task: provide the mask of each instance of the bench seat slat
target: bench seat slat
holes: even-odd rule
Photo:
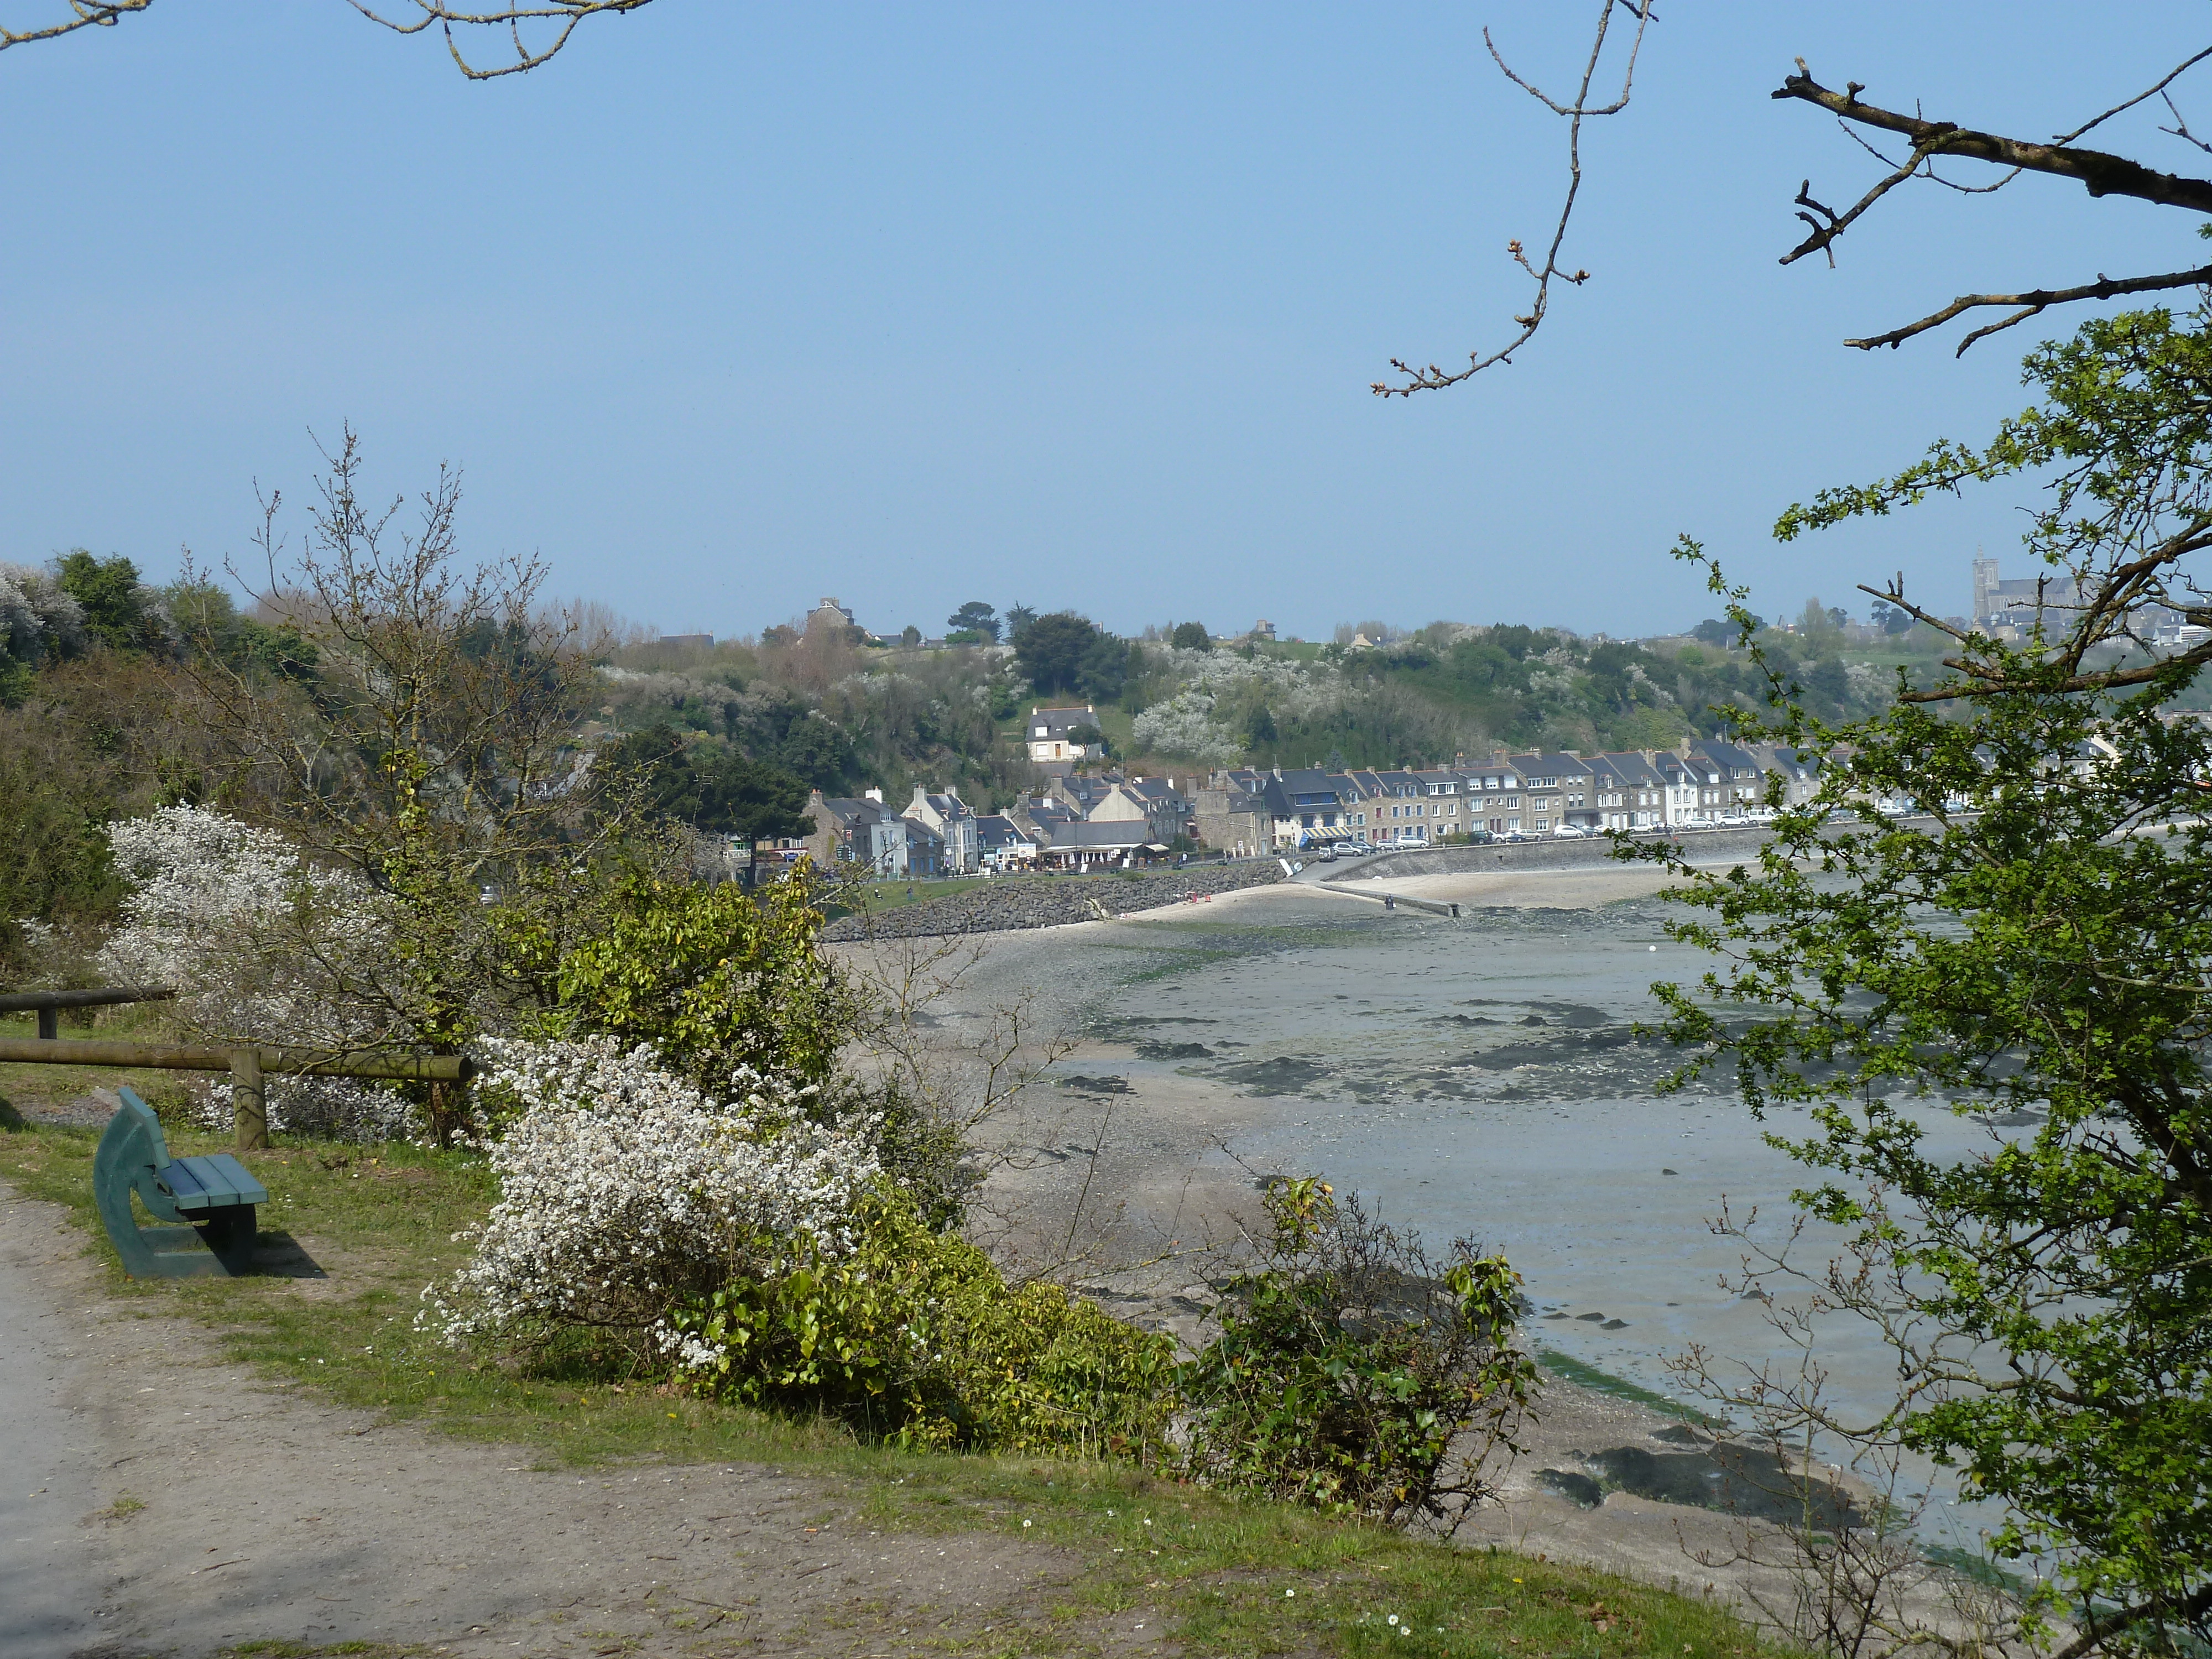
[[[227,1152],[173,1160],[161,1173],[161,1178],[173,1194],[179,1209],[188,1212],[238,1205],[265,1205],[269,1200],[267,1190],[240,1162]]]
[[[194,1200],[205,1191],[206,1183],[200,1179],[188,1160],[173,1160],[160,1168],[157,1177],[161,1185],[181,1203]]]

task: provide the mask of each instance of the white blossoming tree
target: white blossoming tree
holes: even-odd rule
[[[680,1342],[670,1322],[677,1310],[707,1297],[737,1273],[772,1272],[780,1261],[804,1254],[840,1258],[854,1246],[856,1210],[882,1171],[868,1139],[871,1125],[824,1126],[809,1116],[804,1091],[782,1089],[750,1075],[734,1079],[732,1097],[720,1100],[660,1066],[652,1048],[601,1036],[570,1043],[486,1040],[487,1073],[476,1086],[492,1108],[512,1115],[488,1154],[502,1194],[477,1236],[473,1259],[446,1285],[426,1291],[425,1320],[457,1344],[481,1337],[531,1346],[575,1329],[611,1334],[672,1352]]]
[[[220,1043],[249,1042],[337,1050],[369,1046],[380,1036],[379,1011],[359,994],[389,947],[389,924],[374,895],[345,872],[314,869],[283,836],[204,808],[177,805],[110,826],[108,836],[117,869],[129,884],[120,925],[99,953],[99,966],[117,983],[173,988],[180,1022],[188,1031]],[[380,1138],[404,1131],[411,1115],[407,1102],[390,1089],[345,1079],[307,1076],[270,1079],[266,1097],[272,1127],[348,1138]],[[210,1121],[228,1115],[228,1083],[213,1085],[205,1100]]]

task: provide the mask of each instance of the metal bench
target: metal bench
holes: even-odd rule
[[[257,1237],[256,1206],[268,1202],[269,1193],[247,1169],[228,1152],[171,1159],[158,1117],[127,1085],[119,1091],[121,1104],[100,1139],[94,1163],[94,1196],[104,1224],[127,1273],[135,1278],[238,1275],[251,1270]],[[134,1191],[147,1211],[160,1221],[180,1224],[141,1227],[131,1206]]]

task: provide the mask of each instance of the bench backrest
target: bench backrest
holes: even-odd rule
[[[94,1165],[94,1196],[112,1234],[118,1225],[136,1226],[131,1217],[129,1196],[134,1188],[149,1212],[161,1221],[182,1222],[185,1218],[168,1194],[162,1190],[156,1177],[170,1161],[159,1117],[127,1085],[119,1091],[120,1105],[98,1144]]]

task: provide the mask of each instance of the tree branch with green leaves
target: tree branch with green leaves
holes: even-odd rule
[[[1841,1240],[1824,1262],[1794,1228],[1778,1243],[1724,1216],[1715,1230],[1746,1246],[1748,1281],[1788,1281],[1814,1315],[1863,1320],[1895,1356],[1896,1383],[1885,1407],[1846,1417],[1795,1378],[1750,1369],[1714,1396],[1878,1461],[1904,1455],[1957,1472],[1962,1493],[2000,1508],[1992,1550],[2035,1570],[2017,1632],[2068,1651],[2172,1652],[2212,1637],[2212,822],[2203,813],[2212,728],[2169,710],[2212,653],[2154,647],[2139,621],[2151,603],[2203,613],[2186,561],[2212,539],[2203,484],[2212,361],[2207,320],[2148,313],[2099,320],[2028,358],[2028,376],[2046,395],[1982,447],[1939,443],[1919,464],[1875,485],[1832,490],[1783,515],[1782,538],[2002,477],[2036,476],[2046,490],[2027,538],[2079,591],[2022,640],[1953,624],[1958,650],[1934,684],[1899,683],[1897,702],[1875,718],[1829,724],[1808,713],[1783,670],[1771,669],[1765,708],[1717,711],[1740,737],[1784,744],[1821,765],[1817,797],[1778,816],[1757,860],[1723,872],[1694,868],[1672,847],[1637,850],[1668,866],[1686,912],[1668,931],[1714,958],[1696,981],[1654,986],[1685,1062],[1668,1086],[1726,1076],[1759,1121],[1802,1107],[1803,1129],[1765,1136],[1808,1171],[1795,1202]],[[1759,660],[1747,595],[1686,540]]]

